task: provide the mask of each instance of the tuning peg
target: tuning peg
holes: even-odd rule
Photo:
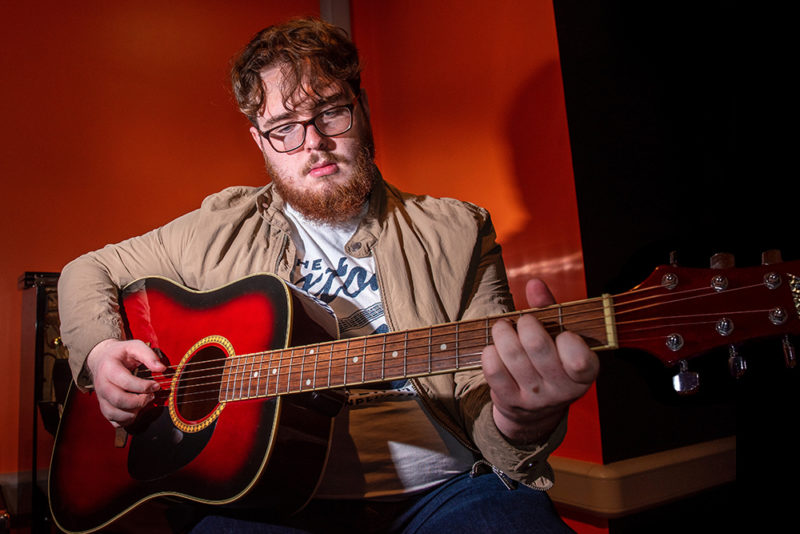
[[[773,249],[762,252],[762,265],[768,265],[780,263],[782,262],[782,255],[780,250],[774,249]]]
[[[699,388],[699,377],[698,373],[689,371],[687,362],[684,360],[679,361],[679,372],[673,378],[673,389],[678,393],[682,395],[694,394]]]
[[[785,335],[782,340],[783,351],[784,351],[785,364],[787,368],[795,368],[797,363],[796,359],[796,355],[794,347],[790,340],[788,335]]]
[[[678,267],[678,255],[677,251],[674,250],[669,252],[669,264],[674,267]]]
[[[712,269],[718,269],[733,268],[735,265],[735,258],[733,254],[727,253],[717,253],[712,256],[710,261],[710,265]]]
[[[747,369],[747,362],[738,352],[734,345],[729,345],[729,354],[728,363],[730,372],[733,377],[737,379],[741,378],[745,373]]]

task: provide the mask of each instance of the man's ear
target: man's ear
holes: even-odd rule
[[[249,129],[252,138],[259,148],[259,150],[263,152],[263,145],[264,139],[260,132],[252,125]]]

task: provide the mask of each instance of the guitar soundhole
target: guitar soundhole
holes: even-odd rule
[[[198,350],[182,370],[176,392],[176,410],[185,421],[194,422],[202,420],[213,412],[219,403],[219,395],[226,354],[223,349],[215,345],[208,345]]]

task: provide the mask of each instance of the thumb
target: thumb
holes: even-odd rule
[[[148,368],[150,371],[157,372],[162,372],[166,370],[166,366],[156,352],[150,348],[149,344],[139,340],[135,340],[128,348],[128,355],[135,365],[141,364]]]
[[[535,308],[548,306],[556,302],[554,297],[545,283],[541,279],[533,278],[526,283],[526,296],[529,307]]]

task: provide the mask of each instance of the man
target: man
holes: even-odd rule
[[[118,289],[143,276],[162,276],[199,290],[213,289],[253,273],[270,271],[329,305],[337,315],[342,336],[357,336],[485,317],[505,312],[512,306],[500,253],[488,215],[483,209],[459,201],[404,194],[384,182],[373,161],[374,153],[367,100],[361,89],[358,53],[343,31],[320,21],[303,19],[264,29],[248,44],[235,63],[231,77],[239,107],[251,122],[250,133],[264,158],[272,183],[263,188],[233,187],[206,199],[201,208],[149,233],[80,257],[64,268],[59,286],[62,331],[78,386],[95,389],[102,414],[115,426],[128,426],[153,399],[159,384],[134,376],[131,370],[142,364],[158,374],[165,367],[143,342],[124,339],[116,301]],[[236,531],[250,532],[343,531],[525,531],[558,532],[566,530],[543,492],[553,483],[546,457],[563,439],[568,405],[583,394],[597,375],[597,358],[577,335],[564,332],[553,341],[536,319],[523,316],[516,326],[501,320],[492,328],[493,343],[482,351],[482,370],[421,377],[398,383],[367,385],[349,391],[347,407],[336,417],[329,460],[313,501],[300,513],[278,525],[269,517],[214,514],[199,522],[197,532]],[[549,305],[553,299],[541,281],[530,281],[526,294],[531,306]]]

